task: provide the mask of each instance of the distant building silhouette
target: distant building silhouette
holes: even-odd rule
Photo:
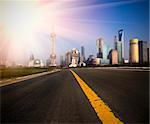
[[[86,62],[87,65],[92,66],[93,65],[93,61],[95,57],[93,56],[95,55],[89,55],[89,56]]]
[[[147,53],[148,43],[145,41],[140,41],[138,42],[139,48],[139,62],[141,63],[148,62],[148,57]]]
[[[35,55],[31,54],[29,60],[28,67],[34,67],[34,56]]]
[[[97,54],[97,58],[103,58],[103,52],[104,42],[103,38],[99,38],[98,40],[97,38],[96,44],[98,53]]]
[[[34,60],[34,55],[32,53],[30,56],[30,60]]]
[[[65,55],[65,65],[68,66],[69,66],[70,63],[71,65],[71,52],[69,51],[67,51]]]
[[[46,67],[49,67],[50,63],[50,59],[47,59],[46,62]]]
[[[64,54],[61,54],[60,57],[60,66],[65,66],[65,58]]]
[[[79,52],[80,56],[79,61],[79,66],[81,67],[86,66],[86,65],[85,61],[86,63],[85,55],[85,50],[83,46],[81,46],[81,55]]]
[[[83,46],[81,46],[81,52],[80,61],[85,62],[86,58],[85,57],[85,50]]]
[[[31,54],[29,60],[28,67],[44,67],[45,66],[42,60],[38,59],[35,59],[33,54]]]

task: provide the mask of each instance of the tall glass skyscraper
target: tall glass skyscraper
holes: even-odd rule
[[[115,48],[118,52],[118,61],[119,63],[123,63],[124,57],[124,33],[123,29],[122,29],[118,31],[118,37],[115,36]]]
[[[105,43],[104,42],[103,38],[99,38],[96,42],[98,54],[97,52],[97,58],[99,58],[100,59],[100,63],[103,64],[109,64],[109,62],[108,55],[111,48]],[[99,59],[97,59],[97,60],[98,60]]]

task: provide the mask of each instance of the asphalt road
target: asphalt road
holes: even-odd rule
[[[69,70],[63,70],[57,73],[45,75],[24,81],[14,84],[6,86],[0,88],[1,96],[1,123],[64,123],[77,123],[94,124],[101,123],[86,97],[82,91],[76,80],[73,76]],[[115,70],[85,69],[73,69],[97,94],[112,110],[115,115],[121,120],[126,123],[148,123],[149,117],[149,89],[148,72]]]
[[[96,69],[75,69],[75,71],[96,93],[97,95],[101,97],[106,104],[112,109],[116,116],[118,116],[122,121],[126,123],[143,124],[148,123],[149,119],[149,72],[143,71],[122,70]]]

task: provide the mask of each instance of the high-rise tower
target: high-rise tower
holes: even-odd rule
[[[50,66],[56,66],[56,47],[55,49],[56,45],[56,35],[53,31],[51,34],[51,48],[50,61]]]
[[[68,51],[67,50],[65,60],[66,66],[70,66],[69,65],[71,62],[71,53],[72,52]]]
[[[130,42],[130,63],[139,63],[139,48],[138,44],[139,40],[137,39],[131,39]]]
[[[123,63],[124,57],[124,33],[123,29],[122,29],[118,31],[118,37],[115,36],[115,40],[114,38],[115,42],[115,48],[118,52],[118,61],[119,63]]]
[[[116,49],[112,49],[109,54],[110,62],[110,64],[115,65],[113,64],[118,64],[118,51]]]
[[[124,30],[122,29],[118,31],[118,38],[120,43],[121,41],[122,47],[122,52],[121,50],[122,58],[122,62],[124,59]]]
[[[96,42],[98,53],[97,54],[97,58],[103,58],[103,54],[104,40],[101,38],[99,38]]]
[[[146,41],[140,41],[138,42],[139,48],[139,61],[141,64],[145,62],[148,62],[147,52],[147,48],[148,44]]]
[[[80,61],[85,62],[85,50],[83,46],[81,46],[81,56]]]

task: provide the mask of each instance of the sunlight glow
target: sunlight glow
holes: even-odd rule
[[[86,4],[84,0],[79,1],[75,0],[46,0],[26,1],[22,0],[18,1],[14,0],[9,1],[5,1],[1,0],[0,3],[0,39],[1,37],[0,44],[0,52],[1,54],[0,59],[4,57],[11,61],[16,61],[20,63],[28,61],[29,55],[33,54],[38,57],[42,57],[42,59],[48,59],[50,55],[50,33],[54,31],[56,33],[56,42],[57,46],[63,49],[59,49],[57,54],[66,50],[61,47],[65,44],[67,49],[68,44],[72,44],[76,45],[77,43],[84,44],[88,43],[87,39],[95,41],[95,39],[99,36],[99,32],[95,33],[93,31],[98,29],[102,29],[104,25],[97,26],[98,23],[122,23],[121,21],[109,20],[104,20],[98,17],[103,17],[103,14],[95,18],[89,18],[89,15],[94,14],[90,12],[92,9],[99,8],[128,4],[136,2],[140,2],[141,0],[126,1],[114,2],[107,3],[94,5]]]

